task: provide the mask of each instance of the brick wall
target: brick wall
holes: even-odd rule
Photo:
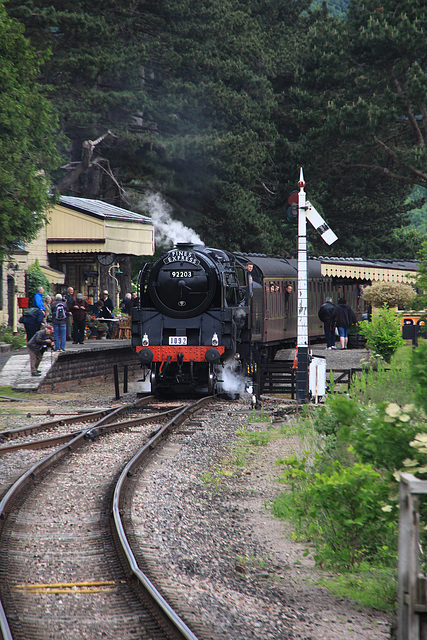
[[[60,388],[65,388],[76,385],[76,381],[83,382],[90,380],[101,382],[111,380],[112,386],[114,378],[113,367],[117,364],[120,384],[122,386],[124,365],[128,365],[128,381],[134,381],[141,377],[142,370],[138,358],[129,345],[125,345],[114,349],[104,350],[79,350],[66,352],[59,357],[54,364],[52,370],[44,380],[40,387],[40,391],[47,391],[53,384],[55,389]],[[48,350],[44,355],[44,359],[51,357]]]

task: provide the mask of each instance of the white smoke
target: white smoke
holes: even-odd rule
[[[221,392],[226,393],[230,395],[243,394],[247,391],[247,380],[244,374],[241,370],[239,360],[231,359],[226,361],[224,366],[220,369],[219,374],[218,390]]]
[[[150,194],[145,197],[142,204],[144,208],[152,219],[155,229],[155,236],[156,244],[161,245],[165,247],[172,246],[178,243],[186,242],[198,244],[204,244],[196,232],[192,229],[185,226],[181,221],[172,219],[172,207],[164,200],[160,194]]]

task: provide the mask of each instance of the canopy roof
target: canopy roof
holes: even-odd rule
[[[141,214],[126,210],[101,201],[65,196],[61,196],[59,203],[53,205],[48,215],[47,236],[47,253],[109,253],[129,255],[154,255],[154,225],[150,218]]]

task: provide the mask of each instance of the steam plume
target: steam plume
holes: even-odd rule
[[[165,247],[172,246],[180,242],[189,242],[199,244],[204,244],[196,232],[192,229],[187,227],[180,221],[172,219],[172,207],[164,200],[160,194],[150,194],[144,198],[143,205],[152,219],[155,227],[155,235],[156,243]]]

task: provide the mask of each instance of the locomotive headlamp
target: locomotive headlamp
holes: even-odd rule
[[[149,339],[147,334],[146,333],[143,335],[142,342],[142,346],[147,347],[145,346],[149,346]]]
[[[219,342],[218,336],[216,332],[215,332],[212,337],[211,345],[215,347],[218,346]]]

